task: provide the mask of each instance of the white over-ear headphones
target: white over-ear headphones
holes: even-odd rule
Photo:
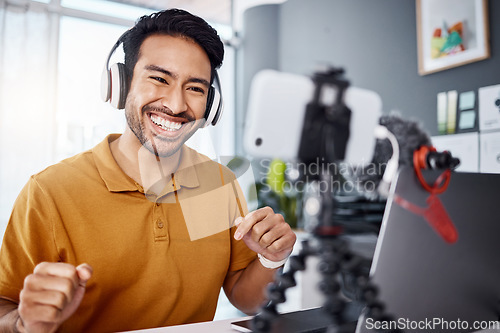
[[[204,127],[208,126],[210,124],[214,126],[218,123],[223,112],[223,102],[221,90],[220,86],[220,82],[218,74],[216,70],[214,70],[214,84],[211,85],[208,92],[206,108],[204,117],[206,121]]]
[[[115,63],[110,66],[109,65],[110,60],[115,51],[123,41],[129,31],[126,31],[117,41],[111,50],[107,58],[101,79],[101,97],[105,103],[109,101],[112,106],[118,109],[124,109],[128,91],[128,81],[124,63]],[[217,124],[223,112],[223,102],[220,85],[220,81],[216,69],[214,72],[214,84],[211,85],[208,92],[206,108],[204,116],[206,121],[204,127]]]

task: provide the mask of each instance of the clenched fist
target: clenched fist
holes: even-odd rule
[[[73,314],[80,304],[85,292],[87,282],[92,275],[92,268],[87,264],[83,264],[76,267],[72,265],[64,263],[49,263],[45,262],[37,265],[34,270],[33,274],[28,275],[25,279],[23,288],[20,294],[20,302],[18,308],[18,312],[20,317],[16,324],[17,329],[21,332],[37,333],[40,332],[55,332],[61,324]]]

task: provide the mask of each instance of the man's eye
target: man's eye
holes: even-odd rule
[[[198,92],[202,94],[206,93],[205,92],[205,90],[199,87],[190,87],[189,89],[193,91]]]
[[[150,78],[164,84],[168,84],[168,82],[164,79],[160,77],[151,76]]]

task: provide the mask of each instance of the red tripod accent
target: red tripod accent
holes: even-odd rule
[[[396,195],[394,199],[396,203],[405,209],[417,215],[423,216],[435,231],[448,243],[455,243],[458,239],[458,233],[454,225],[441,201],[437,195],[446,191],[451,177],[451,168],[445,169],[432,185],[428,184],[422,174],[422,170],[429,168],[427,160],[429,152],[437,152],[434,147],[423,146],[415,151],[413,158],[415,172],[420,183],[423,187],[430,195],[426,200],[428,207],[421,207],[401,197]]]

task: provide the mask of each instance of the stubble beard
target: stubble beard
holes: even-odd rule
[[[125,110],[127,125],[137,138],[143,147],[144,147],[154,155],[161,158],[166,158],[175,154],[181,147],[202,125],[202,121],[195,121],[191,130],[183,136],[177,139],[173,140],[167,138],[163,138],[151,135],[150,139],[146,136],[146,132],[144,124],[138,117],[137,113],[133,112],[134,108],[127,106]],[[141,112],[142,117],[147,117],[144,107]],[[162,150],[166,142],[169,146]]]

